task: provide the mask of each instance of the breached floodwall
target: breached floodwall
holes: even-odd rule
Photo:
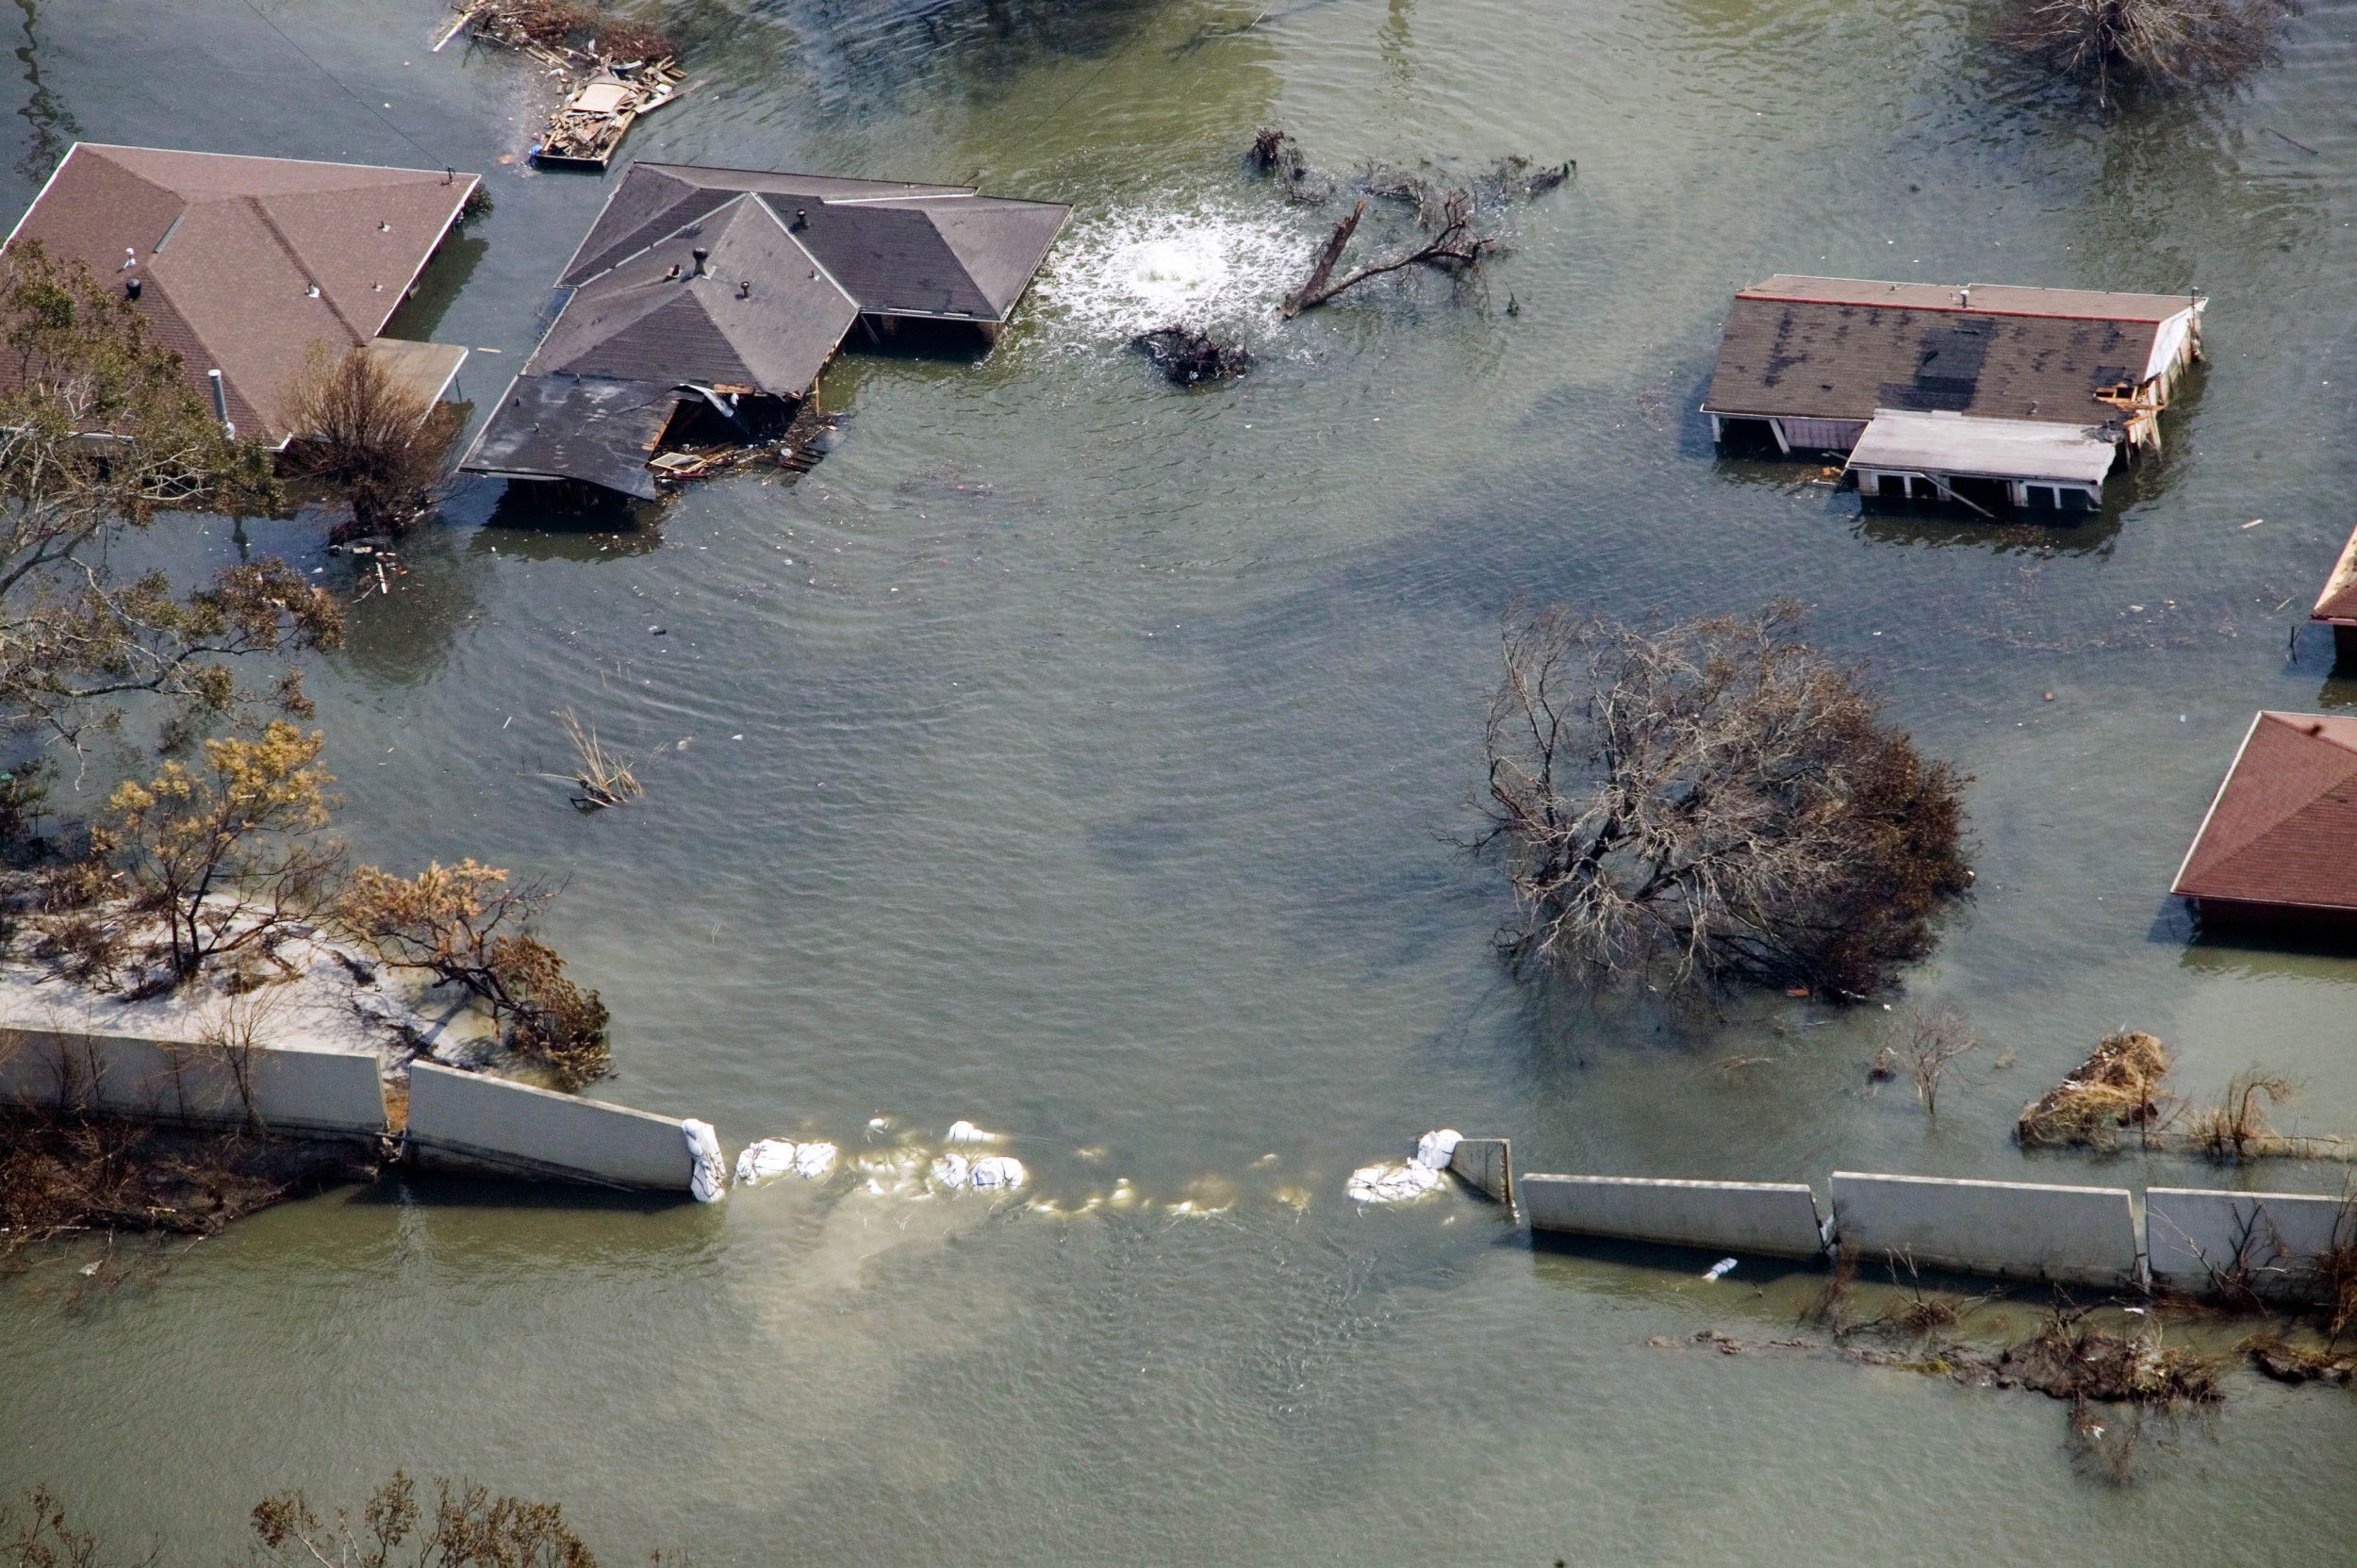
[[[489,1173],[529,1180],[552,1180],[640,1190],[692,1192],[696,1163],[680,1120],[476,1073],[453,1069],[420,1060],[411,1065],[407,1130],[409,1157],[423,1167]]]
[[[1823,1231],[1811,1189],[1805,1184],[1644,1179],[1530,1173],[1520,1178],[1518,1197],[1533,1230],[1775,1256],[1811,1257],[1824,1250]]]
[[[1921,1267],[2005,1278],[2109,1285],[2131,1281],[2136,1278],[2139,1247],[2130,1194],[2126,1188],[2083,1187],[1835,1171],[1830,1181],[1838,1242],[1844,1254],[1871,1263],[1888,1256]]]
[[[2271,1299],[2307,1298],[2321,1293],[2316,1262],[2322,1253],[2357,1245],[2357,1226],[2340,1198],[2305,1195],[2152,1187],[2146,1191],[2146,1246],[2151,1279],[2155,1285],[2202,1294],[2249,1292]]]
[[[235,1048],[197,1042],[60,1031],[0,1029],[0,1102],[204,1126],[255,1126],[280,1133],[375,1137],[387,1129],[379,1059],[370,1052],[297,1050],[255,1046]]]
[[[1474,1188],[1511,1210],[1516,1206],[1509,1142],[1501,1138],[1461,1138],[1451,1151],[1448,1169]]]

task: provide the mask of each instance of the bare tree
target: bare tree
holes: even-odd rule
[[[1912,1014],[1904,1050],[1908,1068],[1926,1114],[1936,1118],[1939,1083],[1950,1065],[1958,1058],[1977,1048],[1980,1042],[1957,1013],[1944,1009],[1937,1014],[1918,1009]]]
[[[1798,640],[1803,612],[1787,601],[1755,619],[1697,619],[1646,633],[1558,608],[1509,614],[1503,636],[1504,676],[1486,726],[1489,828],[1477,844],[1499,853],[1521,912],[1501,941],[1520,963],[1595,985],[1642,977],[1665,992],[1695,994],[1733,981],[1805,987],[1838,999],[1866,995],[1933,947],[1935,916],[1971,885],[1963,852],[1962,776],[1919,753],[1907,735],[1887,725],[1857,675]]]
[[[353,508],[350,533],[367,536],[403,532],[427,505],[463,423],[456,406],[431,399],[397,378],[366,347],[354,347],[336,358],[316,343],[305,366],[288,390],[281,418],[298,435],[287,453],[290,471],[324,484]]]
[[[285,563],[268,559],[227,568],[203,591],[180,595],[159,571],[125,583],[110,574],[100,548],[106,532],[120,525],[144,529],[177,512],[268,510],[279,498],[269,454],[256,442],[233,438],[213,417],[178,356],[152,338],[140,310],[80,263],[55,262],[35,240],[20,240],[0,253],[0,726],[42,730],[78,749],[88,728],[119,720],[115,700],[144,694],[171,699],[185,717],[218,716],[239,696],[228,658],[331,645],[341,635],[340,606]],[[304,712],[300,689],[289,677],[279,688],[284,706]]]
[[[2057,71],[2093,85],[2099,103],[2109,103],[2116,79],[2159,88],[2234,78],[2266,61],[2283,20],[2299,8],[2292,0],[2026,0],[2007,34],[2016,46],[2049,62]]]
[[[480,1484],[437,1479],[431,1516],[420,1507],[413,1479],[397,1470],[391,1479],[376,1488],[354,1518],[351,1510],[338,1508],[331,1524],[314,1514],[304,1494],[297,1490],[264,1499],[252,1510],[251,1522],[266,1562],[345,1564],[350,1568],[597,1568],[593,1553],[564,1520],[561,1505],[537,1503],[491,1493]]]

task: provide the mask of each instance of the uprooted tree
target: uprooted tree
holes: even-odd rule
[[[279,560],[226,567],[201,590],[178,592],[160,571],[124,581],[108,566],[104,546],[111,529],[147,530],[173,514],[264,511],[279,500],[269,454],[256,442],[231,437],[190,382],[180,357],[154,340],[137,308],[81,264],[53,260],[36,241],[21,240],[0,254],[0,727],[41,731],[78,750],[91,728],[118,721],[121,701],[147,695],[172,702],[184,721],[219,718],[239,696],[228,659],[332,645],[341,635],[341,606]],[[291,671],[277,689],[286,707],[306,711]]]
[[[1933,947],[1937,916],[1971,886],[1964,853],[1963,778],[1888,724],[1858,674],[1801,641],[1803,612],[1787,601],[1755,618],[1714,617],[1642,631],[1558,607],[1510,615],[1503,634],[1504,675],[1486,725],[1488,830],[1476,843],[1500,858],[1517,899],[1518,916],[1500,940],[1519,965],[1598,986],[1640,978],[1669,994],[1692,997],[1736,982],[1803,987],[1838,999],[1870,995]]]
[[[2020,0],[2005,34],[2014,46],[2050,64],[2058,73],[2091,85],[2101,105],[2110,103],[2116,83],[2163,90],[2197,83],[2230,81],[2266,61],[2283,21],[2299,9],[2292,0]]]
[[[289,445],[286,459],[292,474],[318,482],[349,504],[353,518],[337,536],[394,535],[405,530],[426,507],[443,475],[445,459],[464,425],[458,406],[435,400],[392,374],[383,361],[364,347],[353,347],[338,357],[318,343],[286,394],[282,419],[287,428],[302,433]]]
[[[435,863],[414,879],[403,879],[366,865],[355,870],[335,914],[338,924],[396,962],[425,968],[446,982],[456,983],[489,1005],[511,1050],[546,1067],[562,1088],[580,1089],[610,1070],[609,1013],[595,990],[584,991],[564,974],[565,961],[526,929],[553,893],[538,885],[512,885],[507,870],[485,867],[470,859],[449,868]]]

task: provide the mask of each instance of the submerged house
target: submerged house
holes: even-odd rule
[[[2310,621],[2333,628],[2336,660],[2357,661],[2357,532],[2351,533],[2311,612]]]
[[[475,174],[84,143],[74,144],[8,239],[39,240],[53,256],[78,259],[134,301],[157,341],[181,355],[192,384],[211,399],[216,415],[237,432],[281,449],[294,435],[281,415],[285,395],[319,344],[337,355],[362,347],[431,403],[448,389],[467,354],[463,347],[391,339],[381,334],[479,185]]]
[[[2170,892],[2189,900],[2203,922],[2302,925],[2345,933],[2357,928],[2357,718],[2264,711],[2256,715],[2177,873]]]
[[[1747,428],[1772,436],[1780,451],[1839,454],[1866,498],[1953,502],[1986,514],[1998,505],[2085,513],[2099,506],[2102,478],[2127,454],[2160,450],[2159,418],[2185,371],[2199,359],[2202,298],[1977,285],[1964,287],[1778,275],[1738,294],[1722,332],[1719,360],[1704,404],[1718,441]]]
[[[988,344],[1007,322],[1071,212],[1067,206],[982,196],[970,188],[639,163],[631,167],[557,283],[571,295],[460,465],[466,471],[526,481],[574,481],[652,500],[660,452],[701,436],[757,441],[781,432],[846,337],[857,330],[880,339],[916,325]]]

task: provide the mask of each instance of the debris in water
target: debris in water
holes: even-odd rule
[[[1207,334],[1175,322],[1133,337],[1129,345],[1149,355],[1167,380],[1179,385],[1243,376],[1251,370],[1253,357],[1241,344],[1221,342]]]
[[[1418,1197],[1437,1190],[1443,1183],[1441,1172],[1412,1162],[1376,1164],[1354,1171],[1348,1180],[1346,1190],[1348,1197],[1360,1202],[1395,1202]]]

